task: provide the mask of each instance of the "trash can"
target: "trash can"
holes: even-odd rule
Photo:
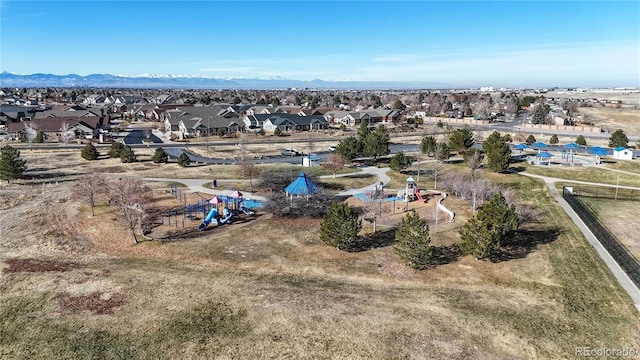
[[[213,188],[216,188],[217,186],[217,180],[214,179],[213,182]]]

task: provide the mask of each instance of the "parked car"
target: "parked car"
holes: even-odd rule
[[[336,148],[335,146],[329,146],[329,151],[334,152],[335,152]]]
[[[283,148],[282,155],[285,156],[298,156],[302,154],[294,149],[290,148],[285,148],[284,150]]]

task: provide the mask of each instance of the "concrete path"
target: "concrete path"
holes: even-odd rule
[[[571,182],[596,185],[605,186],[610,186],[605,184],[582,182],[530,174],[525,172],[521,172],[519,174],[525,176],[542,179],[545,183],[556,200],[573,221],[606,264],[620,284],[632,299],[636,307],[640,312],[640,291],[634,283],[603,246],[582,220],[558,192],[555,186],[555,181],[567,182]],[[639,190],[640,188],[626,187]]]
[[[210,182],[210,180],[194,179],[181,179],[177,178],[173,179],[167,178],[143,178],[144,181],[169,182],[174,182],[181,183],[190,188],[189,193],[193,193],[197,192],[214,195],[221,195],[230,196],[233,191],[231,190],[219,190],[207,188],[202,185]],[[250,200],[266,201],[266,198],[249,192],[242,191],[245,199]],[[224,182],[225,180],[217,180],[219,182]],[[227,180],[225,181],[240,181],[238,180]]]
[[[370,174],[374,175],[378,177],[378,179],[375,183],[365,187],[354,189],[346,190],[338,193],[338,195],[343,196],[352,196],[356,194],[365,192],[373,190],[373,188],[381,182],[385,185],[391,181],[391,178],[385,173],[391,169],[387,167],[381,168],[370,166],[368,167],[362,168],[362,172],[358,173],[344,174],[343,176],[353,175],[358,174]],[[333,175],[320,177],[323,178],[331,177]]]

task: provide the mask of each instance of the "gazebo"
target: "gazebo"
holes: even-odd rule
[[[297,178],[289,185],[285,189],[286,194],[292,197],[294,195],[298,196],[303,195],[308,197],[310,195],[319,192],[320,188],[309,179],[304,172],[300,172]]]
[[[597,146],[595,146],[588,149],[588,152],[596,157],[596,164],[600,164],[601,160],[601,156],[605,156],[609,154],[608,153],[607,149]]]
[[[536,155],[536,156],[538,160],[538,165],[540,165],[542,160],[543,159],[545,159],[547,161],[547,165],[550,165],[550,160],[553,156],[553,154],[546,152],[540,152],[540,153]]]
[[[521,144],[523,143],[512,146],[514,149],[519,150],[519,156],[522,156],[522,151],[530,148],[525,144]]]

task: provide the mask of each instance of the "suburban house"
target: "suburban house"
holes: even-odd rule
[[[11,123],[8,126],[7,131],[10,136],[15,139],[20,139],[26,131],[27,126],[31,126],[37,131],[42,132],[46,141],[61,141],[63,133],[67,132],[71,134],[70,139],[92,139],[99,125],[99,117],[54,117],[52,118],[43,118]]]
[[[613,151],[613,157],[614,159],[627,160],[632,160],[633,158],[633,151],[624,147],[621,146],[616,148]]]
[[[88,105],[100,104],[104,104],[106,99],[106,97],[102,95],[96,94],[92,95],[89,95],[83,102],[83,104]]]
[[[212,107],[185,107],[178,109],[165,111],[161,116],[164,120],[165,130],[181,138],[190,137],[194,137],[217,134],[220,131],[225,134],[229,134],[241,131],[244,127],[244,123],[238,119],[236,113],[227,109],[228,108]],[[218,115],[223,113],[223,116]]]
[[[295,131],[303,131],[325,129],[328,127],[328,123],[322,115],[306,116],[301,116],[297,114],[278,113],[270,115],[263,114],[248,116],[245,119],[245,125],[259,127],[255,124],[259,124],[265,131],[272,132],[279,128],[282,132]]]
[[[36,109],[32,107],[19,106],[11,105],[6,105],[2,104],[0,107],[0,125],[3,125],[7,123],[20,121],[34,118],[36,115]]]

